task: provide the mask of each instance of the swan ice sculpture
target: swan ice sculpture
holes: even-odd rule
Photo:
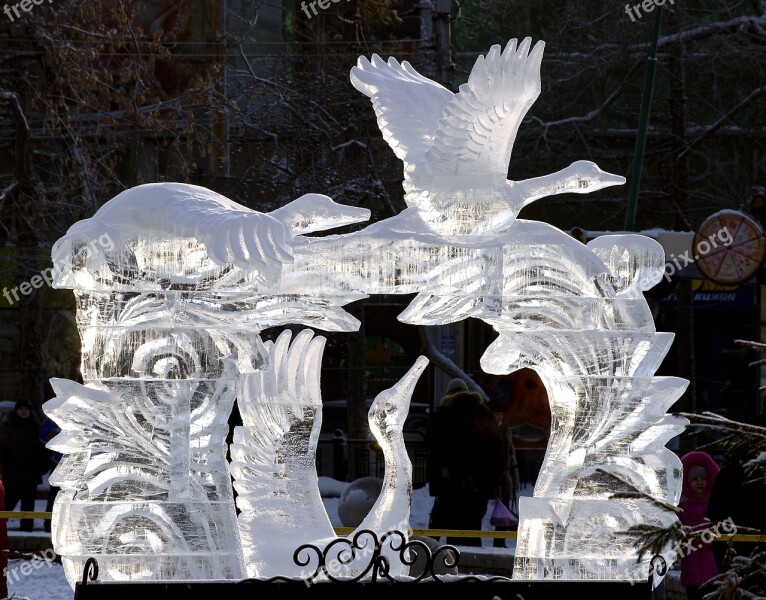
[[[336,537],[319,495],[315,458],[321,422],[321,401],[319,389],[321,354],[326,339],[319,337],[313,338],[312,330],[302,330],[290,346],[292,334],[287,329],[274,342],[266,342],[266,363],[256,372],[241,374],[240,411],[244,425],[235,429],[231,465],[240,513],[238,518],[246,568],[248,577],[268,578],[275,576],[306,577],[313,570],[305,564],[299,565],[292,559],[296,549],[304,543],[325,549]],[[412,482],[410,461],[404,443],[402,430],[415,384],[429,362],[421,356],[409,371],[395,386],[378,394],[369,410],[370,429],[382,448],[386,467],[381,494],[363,521],[349,537],[353,539],[357,533],[367,529],[381,535],[392,529],[404,530],[408,528]],[[329,574],[337,579],[355,576],[369,564],[369,557],[361,557],[359,568],[353,561],[343,562],[343,568]],[[407,567],[389,547],[383,551],[389,561],[391,576],[405,576]],[[340,544],[336,544],[338,556],[348,548]]]
[[[305,235],[369,218],[369,212],[311,193],[267,214],[252,211],[206,188],[177,183],[151,184],[126,190],[104,205],[92,218],[76,224],[54,245],[55,287],[74,289],[82,348],[82,384],[54,378],[56,397],[43,407],[63,430],[48,446],[65,454],[50,481],[61,488],[54,507],[53,542],[73,587],[88,556],[98,557],[103,580],[157,581],[238,579],[248,574],[294,574],[287,547],[296,542],[330,546],[331,531],[312,474],[319,419],[318,382],[323,340],[307,332],[264,345],[259,336],[267,328],[295,324],[327,331],[354,331],[360,324],[341,307],[372,294],[417,294],[399,320],[432,326],[475,316],[491,324],[499,334],[481,358],[484,371],[500,374],[528,366],[540,372],[552,404],[552,438],[532,497],[522,499],[514,579],[626,579],[645,578],[649,559],[638,560],[633,524],[671,525],[676,515],[643,498],[613,498],[637,489],[662,502],[677,503],[680,495],[680,462],[664,445],[688,424],[664,413],[686,388],[686,380],[654,375],[672,341],[672,334],[656,332],[643,293],[661,280],[665,258],[660,244],[640,235],[605,236],[584,245],[550,225],[516,218],[521,207],[538,198],[563,191],[584,192],[625,181],[588,164],[574,163],[573,170],[519,182],[507,181],[506,171],[517,129],[538,93],[542,45],[525,41],[494,48],[477,62],[468,81],[456,95],[421,76],[405,62],[360,59],[351,76],[353,84],[372,99],[383,134],[404,163],[407,210],[348,235]],[[400,429],[413,384],[426,364],[420,359],[404,380],[377,398],[368,419],[385,452],[387,486],[362,526],[378,531],[403,524],[409,512],[409,465],[404,459]],[[246,420],[233,445],[234,467],[243,513],[237,521],[224,440],[235,395],[241,402]],[[91,242],[109,235],[109,249]]]
[[[56,272],[56,286],[77,289],[135,289],[138,283],[145,289],[209,289],[238,291],[279,277],[281,265],[293,262],[293,248],[305,242],[301,235],[368,220],[370,210],[341,205],[322,194],[307,194],[270,213],[254,211],[204,187],[179,183],[155,183],[136,186],[120,193],[103,206],[90,218],[74,224],[53,247],[52,256]],[[110,255],[92,241],[106,238],[111,243],[102,245],[116,251]]]
[[[563,193],[586,193],[626,182],[623,177],[606,173],[590,161],[578,161],[557,173],[521,181],[506,180],[513,145],[520,123],[541,92],[540,71],[544,43],[540,40],[530,52],[531,38],[525,38],[519,45],[513,38],[502,51],[499,45],[493,46],[487,56],[479,56],[465,84],[454,94],[439,84],[421,75],[406,61],[400,63],[393,57],[386,62],[376,55],[370,60],[362,56],[351,72],[351,81],[357,89],[371,98],[383,136],[404,164],[405,200],[432,232],[455,239],[494,235],[510,226],[523,206],[545,196]]]

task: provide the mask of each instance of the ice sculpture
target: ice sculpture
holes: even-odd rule
[[[104,205],[92,218],[75,224],[54,246],[55,286],[74,288],[82,350],[83,384],[54,378],[51,383],[57,395],[43,409],[63,430],[49,445],[65,455],[50,481],[61,488],[54,507],[52,525],[54,549],[62,558],[68,580],[73,587],[89,557],[98,557],[101,580],[151,581],[241,579],[245,572],[224,440],[240,374],[257,368],[263,359],[258,334],[262,329],[296,322],[332,330],[352,330],[359,324],[338,307],[355,296],[338,294],[341,299],[288,295],[256,295],[250,288],[279,278],[282,261],[292,260],[290,253],[302,233],[368,217],[365,210],[337,205],[325,196],[307,195],[269,215],[259,214],[205,188],[181,184],[152,184],[127,190]],[[111,244],[91,243],[108,235]]]
[[[387,63],[375,54],[371,62],[362,56],[351,72],[351,81],[358,90],[371,97],[381,131],[398,158],[404,161],[405,200],[428,230],[453,240],[468,239],[475,242],[476,236],[489,236],[502,232],[512,224],[522,207],[541,197],[567,192],[585,193],[624,182],[624,178],[603,172],[592,162],[579,161],[554,174],[518,182],[506,179],[513,145],[518,127],[541,91],[540,72],[544,43],[539,41],[530,52],[531,38],[526,38],[517,46],[517,40],[511,40],[503,51],[497,44],[485,57],[479,56],[466,83],[454,94],[439,84],[422,76],[406,61],[400,63],[392,57]]]
[[[500,334],[481,357],[483,370],[498,374],[529,366],[540,372],[551,399],[552,435],[533,497],[522,499],[514,578],[523,579],[630,579],[645,573],[649,557],[638,563],[635,540],[625,533],[634,524],[669,525],[676,517],[643,498],[612,498],[630,483],[650,497],[676,504],[680,493],[680,462],[664,445],[688,424],[665,414],[688,382],[654,375],[673,338],[656,330],[642,293],[660,280],[665,262],[661,246],[640,235],[604,236],[585,245],[547,224],[516,218],[523,206],[541,197],[564,192],[585,193],[625,181],[581,160],[560,172],[518,182],[505,179],[516,131],[539,92],[543,44],[525,40],[494,48],[478,61],[457,95],[420,75],[407,62],[361,58],[350,74],[353,84],[371,99],[385,138],[404,163],[407,210],[347,235],[305,235],[369,218],[369,211],[340,205],[319,194],[308,194],[269,214],[255,212],[205,188],[180,183],[150,184],[128,189],[105,204],[92,218],[75,224],[53,249],[57,286],[75,290],[84,383],[52,380],[57,396],[43,408],[63,429],[49,445],[66,455],[50,480],[62,488],[54,508],[54,550],[63,557],[68,579],[74,585],[86,558],[97,556],[104,580],[202,580],[301,574],[290,553],[303,544],[331,547],[332,531],[317,490],[314,457],[320,420],[319,373],[324,340],[307,330],[265,344],[259,336],[267,328],[293,324],[330,331],[352,331],[360,325],[342,306],[370,294],[417,294],[399,319],[406,323],[434,325],[475,317],[490,323]],[[382,533],[408,519],[411,476],[400,432],[413,386],[426,364],[421,357],[401,382],[376,398],[368,418],[386,458],[385,490],[361,527]],[[244,419],[231,450],[241,516],[236,520],[225,445],[226,421],[236,396]],[[109,249],[92,241],[109,235]],[[405,572],[391,552],[396,575]]]
[[[466,244],[463,250],[440,252],[424,287],[407,289],[421,292],[398,318],[409,323],[441,324],[473,316],[492,324],[500,334],[482,357],[482,370],[500,375],[527,366],[539,371],[551,399],[552,427],[549,445],[532,498],[522,498],[514,579],[643,579],[648,572],[649,557],[637,561],[636,540],[625,533],[636,524],[670,525],[676,516],[645,499],[615,500],[610,495],[627,489],[608,473],[616,473],[653,498],[677,504],[680,493],[680,460],[664,445],[688,423],[663,414],[685,390],[686,380],[653,376],[672,341],[672,334],[657,333],[642,293],[660,281],[664,265],[664,249],[651,239],[633,235],[600,237],[586,247],[538,224],[515,219],[522,207],[539,198],[561,192],[587,192],[624,182],[624,178],[603,172],[591,163],[580,160],[561,172],[521,182],[505,181],[517,128],[540,92],[540,67],[544,44],[526,38],[517,46],[516,39],[478,59],[468,79],[455,95],[416,72],[407,62],[360,59],[350,76],[356,88],[371,97],[382,133],[404,165],[406,211],[392,220],[407,220],[394,229],[429,232]]]
[[[245,561],[248,576],[264,578],[279,576],[308,577],[317,567],[309,550],[301,551],[299,565],[292,556],[301,545],[310,544],[324,550],[336,537],[319,495],[315,458],[321,422],[320,369],[324,338],[313,338],[311,330],[303,330],[289,346],[292,333],[288,330],[278,336],[276,343],[266,342],[267,363],[264,368],[241,375],[239,405],[244,425],[235,429],[231,450],[234,485],[238,493],[237,504],[241,511],[238,518]],[[382,448],[386,467],[381,494],[367,516],[349,537],[366,530],[383,534],[395,528],[406,531],[409,520],[412,481],[410,460],[404,444],[403,427],[415,383],[429,362],[421,356],[399,383],[377,395],[369,410],[370,429]],[[336,579],[358,576],[370,562],[370,556],[358,555],[356,560],[337,561],[342,552],[349,550],[347,545],[335,542],[335,552],[328,555],[328,564],[335,557],[338,568],[328,574]],[[405,576],[407,568],[389,543],[383,547],[393,575]]]
[[[607,265],[606,276],[586,277],[569,258],[566,279],[558,261],[546,261],[547,273],[540,269],[536,289],[556,290],[558,285],[567,285],[569,292],[554,291],[556,311],[535,293],[514,302],[512,310],[498,314],[481,314],[500,333],[480,361],[486,372],[507,373],[522,367],[536,368],[545,384],[551,404],[552,420],[550,440],[533,496],[520,501],[521,520],[515,558],[514,579],[619,579],[646,580],[652,556],[637,561],[638,537],[626,534],[635,525],[670,526],[677,517],[646,498],[614,499],[612,494],[631,490],[612,475],[625,479],[648,496],[674,505],[680,500],[680,459],[664,445],[682,431],[689,422],[664,414],[686,389],[686,379],[654,376],[672,341],[672,334],[656,332],[642,292],[656,284],[664,270],[664,252],[658,243],[638,235],[601,236],[586,247]],[[518,292],[530,282],[507,281]],[[672,556],[669,548],[663,554],[670,565]]]
[[[44,404],[44,410],[63,430],[48,445],[65,455],[50,477],[51,484],[61,488],[54,503],[52,527],[54,550],[61,556],[67,579],[73,585],[81,576],[86,560],[97,556],[103,579],[116,581],[222,579],[240,578],[243,573],[231,487],[224,448],[228,431],[227,422],[235,397],[236,371],[223,360],[245,337],[203,325],[198,327],[173,295],[88,292],[77,291],[77,312],[82,341],[82,372],[85,385],[66,380],[50,380],[57,397]]]

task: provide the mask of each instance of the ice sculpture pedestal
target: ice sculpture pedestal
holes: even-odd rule
[[[163,600],[180,596],[187,600],[209,600],[213,598],[225,598],[229,600],[249,600],[256,598],[267,600],[282,598],[333,598],[339,600],[390,600],[394,595],[402,600],[420,600],[424,598],[490,600],[495,598],[510,600],[522,597],[526,600],[548,600],[552,598],[587,598],[591,600],[649,600],[652,596],[651,586],[647,583],[633,584],[616,581],[480,581],[473,577],[461,577],[447,582],[430,580],[417,583],[366,582],[338,583],[319,583],[309,586],[303,580],[245,580],[241,582],[201,583],[92,583],[76,585],[74,600],[136,600]]]

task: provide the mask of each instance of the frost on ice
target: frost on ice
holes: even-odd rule
[[[352,233],[311,237],[313,233],[369,219],[368,210],[338,204],[322,194],[307,194],[270,213],[259,213],[203,187],[177,183],[147,184],[120,193],[88,219],[75,224],[53,247],[57,286],[74,290],[82,349],[82,383],[52,379],[56,396],[43,407],[63,430],[48,446],[65,454],[50,481],[61,488],[54,507],[53,540],[73,586],[89,556],[97,557],[103,581],[237,580],[244,577],[305,576],[291,554],[304,543],[327,549],[335,538],[318,491],[315,455],[321,419],[320,374],[324,340],[312,330],[353,331],[360,325],[342,306],[373,294],[417,294],[398,319],[409,324],[438,325],[473,317],[491,324],[499,334],[480,360],[486,373],[504,374],[526,366],[538,370],[548,390],[552,413],[550,444],[532,497],[522,498],[514,579],[634,579],[648,568],[648,558],[638,561],[635,539],[625,533],[633,524],[670,525],[676,516],[639,497],[613,499],[630,485],[659,500],[677,504],[680,492],[680,461],[664,445],[688,424],[665,413],[689,382],[654,374],[672,343],[672,334],[657,332],[643,294],[663,277],[664,255],[660,244],[640,235],[604,236],[584,245],[551,225],[516,218],[526,204],[561,192],[586,193],[625,181],[581,160],[556,173],[521,181],[505,179],[517,130],[539,93],[543,43],[525,40],[491,48],[456,94],[422,76],[407,62],[362,57],[351,72],[351,84],[370,98],[384,136],[404,165],[405,211]],[[387,468],[382,493],[360,528],[380,533],[406,527],[410,511],[411,471],[401,432],[414,385],[428,363],[422,356],[398,384],[376,397],[369,414],[370,427],[383,448]],[[227,420],[236,399],[243,418],[226,461]],[[263,342],[262,331],[291,324],[305,327],[295,337],[286,329],[275,341]],[[390,551],[393,575],[405,576],[405,568]],[[106,236],[113,242],[107,246],[90,243]],[[232,476],[240,515],[234,510]],[[350,563],[347,576],[363,568]]]

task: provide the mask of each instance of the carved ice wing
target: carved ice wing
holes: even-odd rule
[[[266,342],[267,363],[261,370],[241,376],[239,406],[244,426],[235,428],[234,442],[231,446],[231,470],[238,495],[236,501],[241,513],[238,519],[248,575],[261,577],[287,573],[296,568],[291,555],[299,545],[332,537],[334,532],[319,492],[315,455],[321,423],[320,368],[325,337],[313,338],[312,330],[303,330],[290,345],[291,332],[287,330],[280,335],[275,343]]]
[[[511,40],[502,52],[499,45],[493,46],[487,56],[479,56],[466,83],[462,85],[445,109],[445,116],[440,121],[433,144],[426,157],[431,167],[437,171],[454,174],[490,174],[506,176],[516,134],[521,122],[541,91],[540,69],[545,43],[539,40],[530,53],[531,38],[525,38],[517,48],[517,39]]]
[[[284,223],[270,215],[254,211],[212,191],[208,190],[204,193],[184,188],[173,193],[163,204],[168,206],[168,217],[176,222],[175,231],[189,237],[195,237],[203,243],[211,260],[220,265],[233,264],[246,270],[272,263],[292,263],[292,255],[289,245],[289,233]],[[168,223],[170,228],[164,231],[174,231],[172,223]]]
[[[265,405],[279,405],[288,408],[303,406],[321,407],[319,384],[321,357],[326,339],[322,336],[314,338],[312,330],[306,329],[299,333],[291,343],[292,333],[288,330],[283,331],[274,342],[269,341],[264,344],[266,355],[266,364],[260,369],[252,373],[246,373],[241,376],[240,410],[244,426],[258,426],[261,422],[260,408]]]
[[[439,84],[421,75],[406,61],[400,63],[393,57],[386,62],[375,54],[371,61],[364,57],[359,57],[357,65],[351,69],[351,81],[355,88],[371,98],[381,132],[397,157],[409,163],[420,162],[433,141],[433,136],[444,109],[453,97],[453,93]]]
[[[292,255],[288,246],[286,229],[280,221],[268,215],[252,211],[240,211],[222,214],[218,213],[206,215],[204,210],[200,209],[189,213],[184,221],[195,227],[197,236],[204,244],[212,261],[222,266],[232,264],[246,270],[272,263],[292,263]]]
[[[65,379],[54,378],[49,381],[57,396],[43,404],[44,412],[61,428],[61,432],[48,442],[47,447],[64,455],[51,476],[51,483],[66,490],[83,490],[87,487],[90,499],[99,496],[113,486],[133,483],[152,486],[162,493],[166,492],[168,487],[163,471],[167,470],[169,460],[168,449],[156,443],[152,436],[125,413],[124,407],[114,393],[99,384],[84,385]]]

